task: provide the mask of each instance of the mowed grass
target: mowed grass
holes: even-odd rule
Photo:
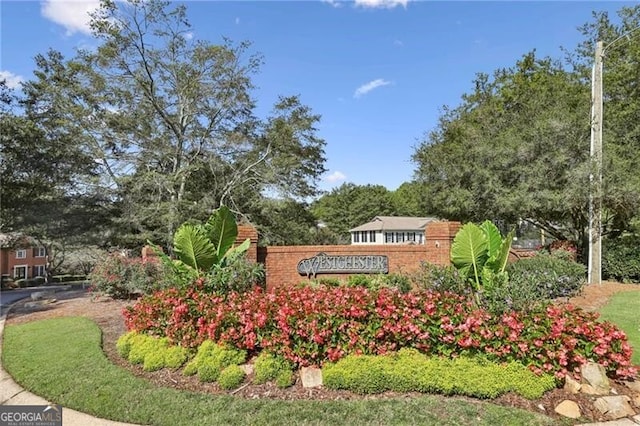
[[[504,407],[481,401],[435,396],[408,398],[340,401],[298,401],[250,400],[229,396],[219,396],[181,391],[170,388],[160,388],[111,363],[101,351],[101,333],[96,324],[86,318],[67,317],[9,326],[5,328],[2,356],[4,366],[17,382],[30,391],[63,406],[104,418],[131,423],[158,425],[210,425],[214,424],[235,425],[412,425],[549,425],[555,422],[550,418],[522,410]]]
[[[633,364],[640,366],[640,315],[637,314],[640,310],[640,285],[638,291],[621,292],[614,295],[607,304],[600,309],[601,319],[610,321],[618,326],[627,334],[630,345],[634,348],[632,359]]]

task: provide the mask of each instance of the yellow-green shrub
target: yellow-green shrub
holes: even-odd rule
[[[229,390],[237,388],[245,379],[245,374],[243,370],[237,365],[230,365],[222,370],[218,378],[218,383],[220,387],[225,390]]]
[[[134,331],[131,331],[119,337],[116,343],[116,348],[120,356],[128,360],[129,353],[131,348],[131,341],[134,336],[138,335],[138,333]]]
[[[277,356],[264,351],[254,360],[254,383],[259,384],[265,383],[271,380],[275,380],[282,374],[288,371],[291,371],[291,378],[293,375],[293,370],[291,364],[281,356]],[[283,383],[287,382],[283,379]],[[290,385],[281,386],[286,387]]]
[[[323,368],[323,379],[325,387],[333,389],[345,389],[360,393],[378,393],[390,390],[403,392],[414,391],[430,393],[455,394],[484,398],[494,398],[511,390],[529,399],[539,398],[545,392],[556,387],[555,379],[550,375],[537,376],[526,367],[518,363],[497,364],[480,358],[468,358],[464,357],[453,359],[429,357],[411,349],[404,349],[396,353],[383,356],[348,356],[334,364],[326,364]]]
[[[215,344],[213,341],[205,340],[200,346],[195,357],[188,363],[182,373],[189,376],[197,373],[200,380],[206,382],[216,381],[221,371],[225,368],[231,365],[238,365],[244,363],[246,359],[246,351],[236,349]]]
[[[158,338],[134,332],[129,332],[119,338],[116,344],[117,349],[120,355],[129,360],[129,362],[136,364],[143,364],[144,371],[155,371],[166,367],[171,368],[178,368],[186,362],[189,354],[187,349],[179,346],[170,346],[167,338]]]
[[[276,386],[281,389],[289,387],[293,385],[295,377],[294,378],[294,373],[292,369],[287,369],[285,370],[281,370],[278,374],[275,379]]]

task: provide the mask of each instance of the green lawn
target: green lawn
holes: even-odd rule
[[[5,369],[25,388],[52,401],[77,410],[113,420],[142,424],[165,425],[265,425],[269,424],[304,425],[372,424],[377,425],[403,424],[442,425],[548,425],[555,423],[550,418],[524,411],[468,399],[433,396],[409,398],[345,401],[295,401],[249,400],[228,396],[217,396],[180,391],[170,388],[159,388],[110,363],[101,350],[101,337],[99,328],[87,318],[69,317],[9,326],[5,328],[2,356]]]
[[[627,334],[629,342],[634,349],[632,360],[635,365],[640,365],[640,315],[637,314],[640,310],[640,288],[639,291],[622,292],[615,294],[607,304],[600,309],[601,319],[613,322]]]

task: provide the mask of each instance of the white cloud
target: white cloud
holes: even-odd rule
[[[336,0],[322,0],[323,3],[326,3],[336,8],[342,7],[342,3],[340,1]]]
[[[391,84],[391,82],[383,79],[377,79],[369,82],[357,88],[353,96],[354,98],[358,98],[364,95],[377,88]]]
[[[45,0],[41,2],[41,14],[46,18],[62,26],[67,30],[66,34],[69,36],[77,32],[86,34],[90,34],[90,29],[89,25],[90,19],[89,13],[99,8],[100,0]]]
[[[12,89],[18,88],[20,83],[25,80],[22,76],[13,74],[9,71],[5,71],[3,70],[1,71],[0,72],[0,81],[5,80],[8,87]]]
[[[340,181],[344,181],[346,179],[346,175],[339,171],[335,171],[329,175],[325,178],[325,180],[331,183],[335,183]]]
[[[393,43],[396,46],[400,47],[404,46],[404,44],[401,40],[397,39],[395,39]]]
[[[355,0],[355,5],[366,8],[383,8],[390,9],[399,6],[406,8],[409,0]]]
[[[241,18],[237,17],[235,19],[235,24],[238,25],[240,24],[240,19]]]
[[[186,32],[182,34],[182,36],[183,38],[188,41],[188,40],[192,40],[194,36],[194,33],[192,32]]]

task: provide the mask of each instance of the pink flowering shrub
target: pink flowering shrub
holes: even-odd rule
[[[124,312],[127,329],[170,338],[174,342],[186,347],[195,347],[206,339],[228,344],[253,353],[265,349],[299,365],[321,364],[327,361],[336,361],[350,354],[383,354],[403,348],[414,348],[424,353],[451,357],[481,355],[495,361],[520,361],[536,373],[549,372],[560,378],[576,372],[589,358],[604,365],[610,375],[625,378],[634,376],[637,370],[630,364],[631,352],[625,334],[609,322],[597,322],[597,314],[586,312],[568,305],[560,306],[550,305],[527,312],[509,312],[499,316],[474,307],[467,298],[450,293],[414,292],[405,294],[386,288],[375,291],[359,287],[313,288],[309,287],[278,289],[266,292],[259,288],[242,294],[232,293],[225,297],[203,293],[197,286],[186,290],[170,289],[146,296]]]

